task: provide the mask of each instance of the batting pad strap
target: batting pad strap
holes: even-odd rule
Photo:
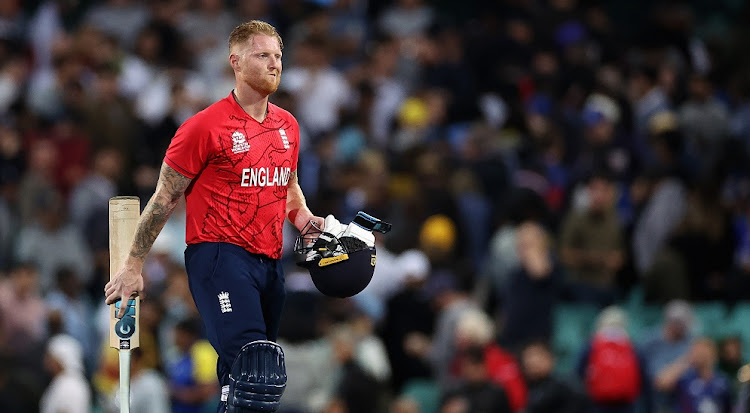
[[[278,344],[268,341],[261,340],[246,344],[240,351],[232,366],[227,397],[227,413],[274,412],[279,408],[281,398],[285,388],[287,379],[283,351]]]

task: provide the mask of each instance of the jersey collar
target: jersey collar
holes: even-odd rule
[[[237,100],[234,89],[233,88],[228,97],[227,97],[231,102],[236,112],[241,115],[258,123],[259,124],[263,124],[271,115],[274,111],[274,106],[271,102],[267,102],[266,116],[262,122],[260,122],[256,119],[249,115],[242,107]]]

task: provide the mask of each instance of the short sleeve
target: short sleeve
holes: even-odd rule
[[[175,170],[189,178],[194,178],[204,168],[214,151],[211,136],[208,130],[205,126],[205,122],[201,122],[198,118],[198,116],[194,116],[183,123],[177,131],[171,141],[166,153],[164,161]]]
[[[296,143],[294,147],[294,152],[292,156],[291,165],[291,169],[293,172],[297,170],[298,166],[299,154],[301,142],[300,135],[300,128],[298,123],[296,119],[292,116],[292,122],[294,126],[293,135],[294,133],[294,138]]]

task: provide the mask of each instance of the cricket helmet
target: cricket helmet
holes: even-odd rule
[[[294,249],[298,264],[308,270],[317,289],[326,296],[346,298],[357,294],[366,288],[373,276],[376,260],[373,230],[384,233],[390,231],[390,224],[385,223],[360,211],[353,222],[347,225],[341,224],[330,214],[326,219],[322,230],[316,222],[311,221],[305,226],[296,240]]]

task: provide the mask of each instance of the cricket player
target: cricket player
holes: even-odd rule
[[[229,36],[229,62],[235,74],[235,88],[229,95],[189,119],[178,129],[166,152],[156,190],[140,217],[131,250],[123,267],[105,287],[106,303],[110,304],[140,293],[145,289],[142,273],[145,257],[183,194],[186,199],[187,217],[185,261],[191,292],[205,325],[208,338],[218,354],[217,375],[222,388],[222,399],[217,412],[235,412],[276,411],[286,383],[283,350],[275,342],[285,297],[284,276],[280,260],[282,249],[282,227],[286,217],[300,230],[311,221],[322,227],[325,220],[311,213],[298,183],[299,126],[295,118],[287,111],[268,102],[268,96],[278,89],[282,68],[282,40],[273,25],[253,19],[236,27]],[[121,306],[119,317],[123,317],[126,306]]]

